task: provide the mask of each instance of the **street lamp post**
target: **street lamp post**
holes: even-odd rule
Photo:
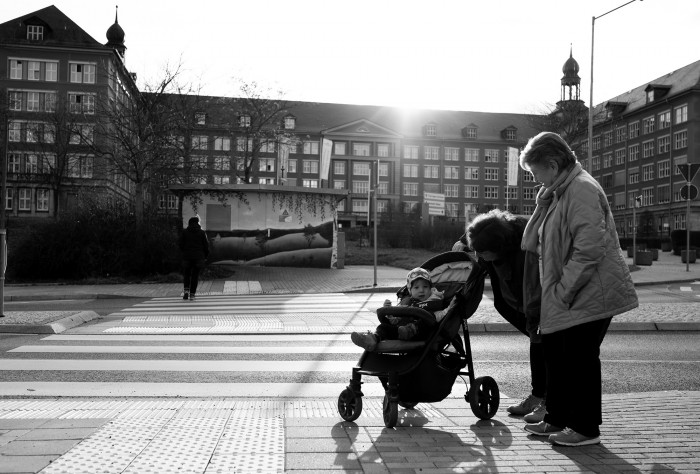
[[[593,97],[594,59],[594,44],[595,22],[598,19],[636,1],[637,0],[631,0],[601,15],[592,17],[591,44],[590,85],[589,104],[588,117],[588,138],[587,171],[592,172],[593,143],[593,110],[594,106]]]

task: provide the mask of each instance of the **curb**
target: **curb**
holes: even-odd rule
[[[55,321],[39,325],[32,325],[12,324],[0,325],[0,333],[40,334],[58,334],[64,331],[75,327],[100,317],[95,311],[82,311]]]

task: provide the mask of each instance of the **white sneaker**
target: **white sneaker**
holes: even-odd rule
[[[544,418],[547,412],[546,409],[545,400],[543,399],[534,409],[533,411],[528,414],[524,416],[523,420],[528,423],[538,423],[544,420]]]

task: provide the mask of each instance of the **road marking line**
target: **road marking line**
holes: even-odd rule
[[[349,373],[356,362],[350,361],[315,361],[311,360],[287,361],[282,360],[270,361],[244,360],[215,361],[187,360],[107,360],[63,359],[5,359],[2,365],[2,371],[127,371],[131,372],[142,371],[199,372],[264,372],[268,373],[285,372],[341,372],[345,371]]]
[[[130,353],[147,354],[152,353],[165,354],[169,353],[178,354],[209,354],[213,353],[230,354],[325,354],[329,353],[338,354],[356,354],[364,352],[362,348],[352,345],[342,347],[334,346],[213,346],[137,346],[133,345],[125,346],[94,345],[86,346],[46,345],[38,345],[36,346],[21,346],[8,351],[16,353],[111,353],[126,354]]]

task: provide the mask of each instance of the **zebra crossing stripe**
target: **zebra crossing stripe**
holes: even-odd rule
[[[14,353],[107,353],[126,354],[130,353],[147,354],[210,354],[214,353],[229,354],[278,354],[282,352],[289,354],[361,354],[363,350],[359,347],[352,345],[343,347],[327,346],[194,346],[176,346],[102,345],[75,346],[59,345],[36,345],[34,346],[21,346],[7,351]]]

